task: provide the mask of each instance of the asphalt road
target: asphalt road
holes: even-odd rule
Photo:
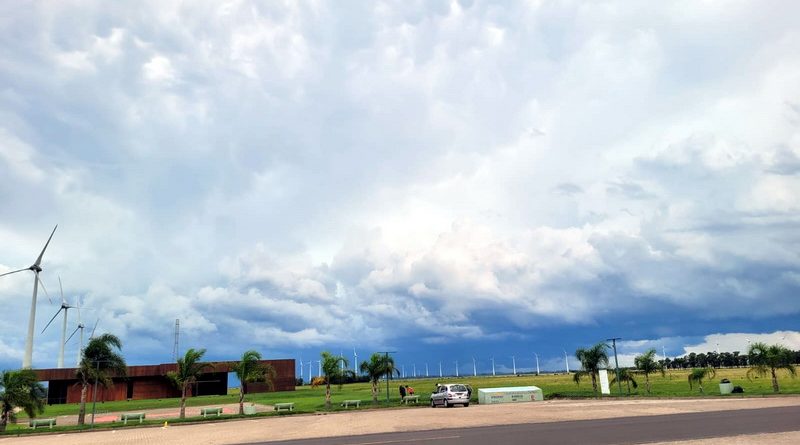
[[[449,429],[322,438],[262,443],[272,445],[377,445],[425,443],[435,443],[439,445],[534,444],[538,445],[555,444],[634,444],[734,436],[735,435],[800,431],[800,406],[783,407],[652,416],[630,417],[607,419],[524,424],[456,429]]]

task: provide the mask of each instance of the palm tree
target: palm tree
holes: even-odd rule
[[[370,357],[370,360],[362,362],[360,366],[360,371],[368,376],[372,384],[372,390],[373,404],[378,404],[378,383],[381,377],[388,375],[389,377],[394,373],[399,376],[399,371],[395,366],[393,358],[388,356],[377,353],[373,353]]]
[[[321,364],[322,372],[325,378],[326,388],[325,403],[326,409],[331,409],[331,398],[330,385],[332,380],[338,381],[340,387],[346,377],[354,375],[353,371],[346,369],[348,365],[348,361],[343,356],[335,356],[324,350],[321,354]]]
[[[794,353],[786,347],[779,345],[773,345],[769,346],[764,343],[758,342],[752,344],[749,349],[748,354],[750,358],[750,368],[747,373],[749,379],[753,373],[763,377],[767,376],[768,371],[771,375],[773,391],[779,393],[779,388],[776,371],[782,369],[786,370],[792,377],[796,377],[796,369],[792,362],[794,359]]]
[[[578,349],[575,354],[582,365],[582,370],[575,373],[573,379],[577,385],[583,377],[590,376],[594,392],[597,396],[597,381],[599,370],[603,367],[608,366],[608,356],[607,351],[608,345],[601,342],[588,349]]]
[[[0,432],[4,432],[8,422],[16,420],[15,415],[14,408],[20,408],[27,413],[30,418],[35,417],[35,415],[43,412],[46,395],[46,391],[42,384],[37,381],[37,377],[35,372],[29,369],[25,369],[17,371],[5,371],[0,378]]]
[[[636,367],[641,373],[645,375],[646,381],[646,389],[648,394],[650,394],[651,390],[649,379],[649,375],[658,372],[660,372],[663,377],[665,374],[665,369],[663,363],[658,362],[655,357],[656,355],[656,350],[652,348],[645,353],[634,358],[634,362]]]
[[[715,370],[712,368],[694,368],[688,376],[688,382],[691,390],[693,386],[693,382],[697,383],[699,387],[700,393],[704,393],[703,386],[702,387],[703,380],[715,377]]]
[[[203,363],[199,361],[205,353],[207,349],[201,349],[197,350],[190,348],[183,357],[178,358],[177,363],[177,371],[172,371],[168,372],[167,376],[181,391],[180,419],[185,418],[185,407],[187,391],[192,384],[196,383],[198,379],[208,368],[214,366],[210,363]]]
[[[259,363],[262,359],[261,354],[254,350],[249,350],[244,353],[240,362],[235,366],[234,371],[237,377],[240,381],[239,412],[240,416],[244,414],[243,405],[248,383],[263,381],[266,383],[268,389],[273,389],[274,385],[273,381],[277,374],[275,370],[271,365]]]
[[[115,335],[106,333],[90,339],[88,345],[83,349],[81,360],[76,371],[78,382],[81,386],[81,393],[78,424],[82,426],[85,422],[87,392],[90,384],[101,385],[106,388],[113,385],[112,376],[122,377],[126,376],[127,367],[124,358],[114,350],[121,350],[122,344],[119,338]]]
[[[631,393],[631,385],[634,389],[638,389],[638,384],[634,377],[634,373],[630,369],[626,368],[619,368],[619,381],[625,383],[627,387],[627,392],[629,396]],[[611,384],[617,383],[617,378],[615,374],[611,379]]]

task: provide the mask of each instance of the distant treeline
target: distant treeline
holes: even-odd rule
[[[666,367],[672,369],[698,368],[707,367],[719,368],[724,367],[745,367],[749,366],[748,354],[742,354],[738,351],[718,353],[714,351],[705,353],[691,353],[682,357],[668,358],[659,361]],[[794,355],[793,363],[800,363],[800,351],[792,351]]]

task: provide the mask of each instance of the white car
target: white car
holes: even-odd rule
[[[459,404],[463,405],[465,407],[469,406],[470,400],[470,391],[465,384],[445,384],[443,385],[439,385],[437,391],[431,394],[431,407],[441,406],[448,407]]]

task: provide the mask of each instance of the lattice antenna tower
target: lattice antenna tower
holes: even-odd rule
[[[177,361],[179,353],[179,349],[180,327],[180,320],[176,318],[175,322],[174,335],[174,346],[173,355],[174,361],[178,362]]]

